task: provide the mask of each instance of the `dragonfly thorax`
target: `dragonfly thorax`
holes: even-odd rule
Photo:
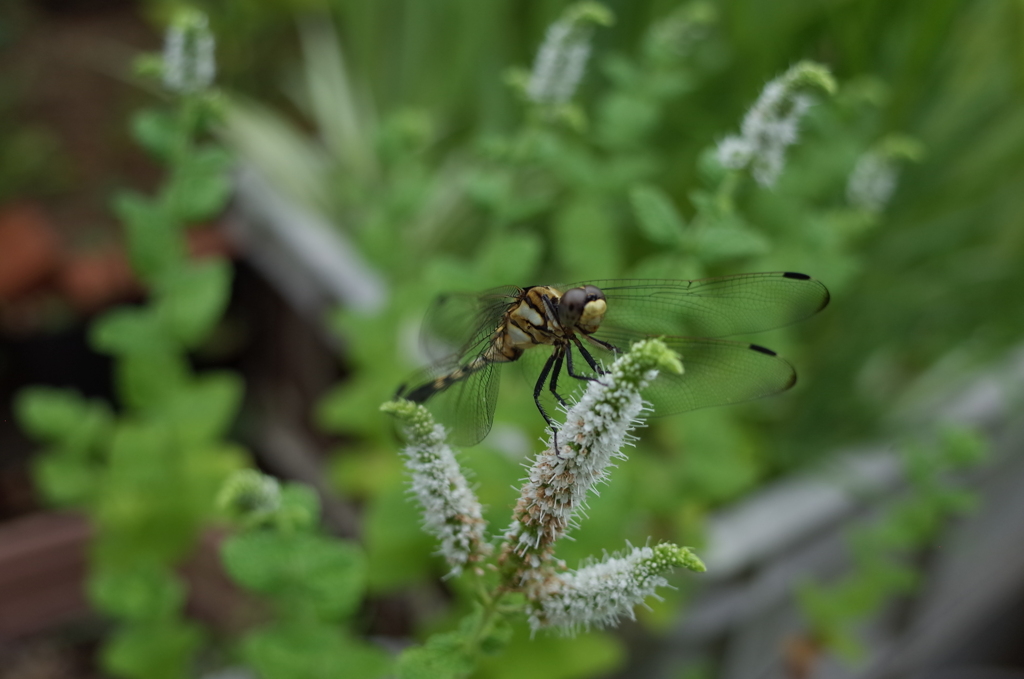
[[[607,304],[603,292],[595,286],[587,285],[569,289],[563,293],[551,286],[535,286],[525,290],[521,299],[508,310],[506,320],[496,334],[496,342],[490,353],[495,360],[516,361],[523,351],[535,346],[564,344],[576,333],[590,334],[598,330],[606,312]],[[503,358],[497,360],[499,353]]]

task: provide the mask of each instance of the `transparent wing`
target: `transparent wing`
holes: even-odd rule
[[[446,382],[444,388],[437,388],[438,380],[456,374],[472,361],[463,360],[456,354],[416,373],[399,389],[396,398],[405,398],[422,403],[431,411],[437,421],[448,428],[448,442],[461,446],[472,446],[484,438],[492,426],[499,388],[501,364],[489,363],[474,372],[470,372],[460,379]]]
[[[796,383],[796,373],[792,365],[768,349],[757,345],[714,339],[664,336],[663,340],[668,347],[680,354],[685,372],[681,375],[662,372],[644,392],[644,397],[654,405],[654,417],[674,414],[707,407],[743,402],[768,396],[788,390]],[[622,350],[628,349],[630,343],[643,338],[643,334],[618,331],[600,331],[593,336]],[[613,358],[612,352],[604,351],[585,343],[585,348],[607,365]]]
[[[808,317],[823,309],[829,303],[829,293],[822,283],[805,275],[787,272],[757,273],[697,280],[608,280],[586,281],[561,288],[594,285],[602,289],[609,305],[601,329],[633,331],[645,336],[669,335],[693,337],[718,337],[759,332],[788,325]]]
[[[480,293],[448,293],[440,295],[431,305],[424,318],[421,330],[421,345],[432,360],[443,361],[452,354],[467,355],[483,337],[489,337],[501,320],[503,314],[522,292],[520,288],[513,286],[506,286]]]

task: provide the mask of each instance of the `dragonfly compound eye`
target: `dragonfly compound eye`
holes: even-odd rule
[[[607,307],[604,294],[600,289],[592,285],[588,285],[584,287],[573,288],[565,292],[559,300],[559,320],[563,327],[575,327],[587,334],[595,332],[599,327]]]
[[[558,301],[558,311],[559,321],[562,326],[571,328],[576,325],[584,311],[585,306],[587,303],[587,291],[583,288],[572,288],[561,295]]]

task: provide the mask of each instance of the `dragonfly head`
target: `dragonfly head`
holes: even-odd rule
[[[585,334],[591,334],[599,328],[607,308],[607,304],[603,292],[595,286],[590,285],[573,288],[561,295],[558,306],[559,323],[565,328],[577,328]]]

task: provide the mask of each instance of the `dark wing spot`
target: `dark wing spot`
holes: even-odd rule
[[[751,349],[770,356],[777,356],[777,353],[765,347],[758,345],[754,344],[750,344],[749,347]]]
[[[784,272],[783,277],[795,279],[800,280],[810,280],[811,277],[805,274],[793,272]]]

